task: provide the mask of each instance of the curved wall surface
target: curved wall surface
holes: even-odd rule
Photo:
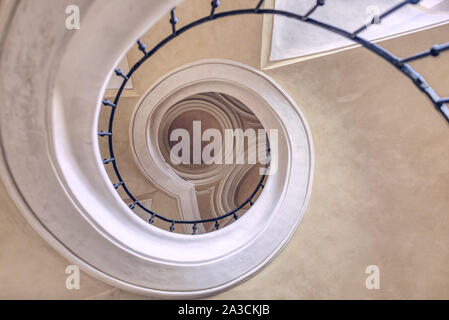
[[[218,296],[225,298],[449,298],[449,274],[445,266],[449,262],[448,233],[449,143],[445,137],[447,126],[410,82],[378,58],[358,47],[353,50],[266,71],[300,106],[311,128],[316,152],[314,189],[305,218],[285,249],[273,263],[249,281]],[[35,233],[18,211],[26,212],[43,199],[29,197],[30,207],[24,207],[22,199],[28,192],[14,192],[15,182],[9,178],[12,171],[19,185],[27,185],[29,190],[41,188],[43,181],[55,186],[61,182],[48,178],[55,175],[54,168],[41,176],[17,175],[19,166],[40,170],[39,161],[52,155],[47,133],[37,128],[38,124],[54,121],[53,116],[77,119],[77,112],[63,114],[30,108],[30,103],[48,105],[69,98],[61,94],[44,99],[50,82],[38,81],[41,72],[57,66],[63,54],[75,65],[89,69],[80,59],[92,51],[63,51],[81,34],[64,29],[65,9],[70,1],[40,1],[41,7],[32,1],[17,1],[19,15],[1,26],[1,92],[1,124],[2,156],[5,164],[1,168],[2,179],[10,194],[2,187],[0,194],[2,205],[0,215],[2,266],[0,270],[1,296],[7,298],[39,297],[70,298],[120,298],[137,297],[82,274],[81,289],[69,291],[64,288],[66,267],[69,263]],[[180,66],[203,59],[218,58],[232,60],[259,68],[261,40],[262,19],[258,17],[247,18],[233,17],[199,27],[171,43],[145,65],[133,84],[140,95],[161,76]],[[402,57],[427,48],[434,44],[447,42],[448,26],[444,26],[388,41],[382,44]],[[437,60],[418,61],[414,65],[440,93],[449,95],[449,56],[443,55]],[[105,86],[105,76],[133,43],[125,41],[112,47],[98,45],[98,51],[113,50],[114,59],[98,62],[89,87]],[[206,14],[201,1],[194,0],[178,6],[177,13],[181,23]],[[365,289],[366,267],[373,264],[381,269],[381,290]],[[170,32],[166,17],[141,38],[147,43],[154,43]],[[93,27],[101,34],[102,16],[86,14],[82,29]],[[156,16],[158,12],[149,1],[143,1],[149,9],[142,15],[141,32],[150,26],[145,22],[150,12]],[[46,49],[47,55],[35,59],[19,48]],[[88,12],[102,1],[76,1],[82,12]],[[39,204],[42,211],[62,205],[65,194],[58,201]],[[247,1],[223,2],[223,9],[247,6]],[[139,34],[121,34],[117,26],[116,39],[138,38]],[[134,47],[128,55],[131,64],[141,53]],[[40,222],[51,225],[59,223],[57,214]],[[79,75],[75,72],[72,77],[57,83],[70,86]],[[124,103],[132,107],[136,105],[138,97],[125,97]],[[19,162],[9,157],[10,152],[25,155]],[[20,127],[13,127],[16,119],[29,119]],[[73,175],[65,178],[76,184],[82,177]],[[141,8],[130,6],[128,12],[138,15]],[[30,19],[20,27],[28,15],[46,18]],[[72,145],[58,144],[58,148],[74,149]],[[85,43],[85,48],[94,48],[92,40]],[[82,220],[90,228],[96,224],[91,221]],[[62,135],[51,139],[62,141],[67,137]],[[40,34],[33,42],[31,31]],[[111,195],[111,203],[122,203]],[[52,7],[45,12],[42,2]],[[101,252],[96,252],[94,259],[101,259]],[[54,38],[46,30],[55,29]],[[114,5],[101,9],[114,11]],[[65,126],[52,129],[66,131]],[[36,227],[38,221],[28,218]],[[59,251],[63,252],[68,249],[60,246]],[[31,87],[31,81],[39,84]]]

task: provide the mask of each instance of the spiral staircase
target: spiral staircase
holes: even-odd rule
[[[291,85],[275,75],[277,71],[262,73],[253,62],[231,58],[243,55],[239,48],[231,49],[227,57],[199,52],[181,45],[190,42],[193,47],[205,37],[195,37],[194,27],[202,34],[208,34],[206,26],[222,20],[276,14],[334,32],[363,46],[395,69],[427,98],[437,111],[432,119],[445,128],[449,115],[446,98],[440,96],[409,63],[441,54],[449,48],[447,44],[400,59],[381,47],[359,36],[369,25],[353,32],[348,32],[313,19],[313,14],[325,2],[318,1],[306,14],[300,15],[264,7],[264,1],[239,2],[240,8],[214,1],[206,7],[208,13],[195,20],[185,4],[173,10],[182,1],[85,1],[81,0],[77,2],[83,14],[81,29],[72,32],[60,27],[66,3],[48,1],[43,4],[30,1],[8,2],[2,14],[9,18],[2,24],[0,43],[3,49],[0,58],[2,69],[2,178],[17,206],[34,229],[61,254],[94,277],[125,290],[157,297],[202,297],[226,290],[249,278],[273,260],[294,234],[305,213],[311,193],[315,158],[312,134]],[[216,164],[196,163],[191,152],[191,164],[173,164],[169,157],[175,143],[169,138],[174,130],[183,129],[194,135],[194,121],[201,121],[202,131],[215,128],[224,135],[225,129],[263,129],[277,133],[259,140],[265,142],[266,161],[256,164]],[[415,1],[405,1],[382,19],[405,5],[413,5]],[[248,144],[243,144],[245,158],[253,151]],[[30,16],[55,17],[45,20],[30,20]],[[128,70],[117,67],[128,61]],[[232,39],[228,39],[225,44],[232,47]]]

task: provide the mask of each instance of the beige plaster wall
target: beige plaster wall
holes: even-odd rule
[[[275,260],[256,276],[237,287],[213,298],[245,299],[268,298],[282,299],[413,298],[449,298],[449,138],[449,127],[432,108],[428,100],[404,77],[373,54],[360,48],[267,71],[295,100],[305,114],[313,133],[316,155],[315,177],[311,200],[303,221],[287,246]],[[65,290],[65,268],[69,263],[45,243],[26,223],[0,184],[0,298],[141,298],[108,286],[82,273],[80,291]],[[142,92],[163,74],[180,65],[203,58],[227,58],[259,68],[260,56],[262,17],[232,17],[198,27],[172,42],[157,54],[138,72],[134,83],[137,91]],[[448,40],[449,25],[382,43],[401,57]],[[437,59],[429,59],[414,64],[442,96],[449,96],[449,53]],[[209,14],[203,0],[187,0],[189,6],[183,5],[178,8],[179,26],[197,17]],[[365,289],[365,267],[372,264],[379,265],[381,273],[381,290]],[[153,44],[171,31],[167,18],[142,38],[145,42]],[[254,0],[223,1],[220,10],[250,6]],[[129,55],[131,65],[140,53],[134,48]]]

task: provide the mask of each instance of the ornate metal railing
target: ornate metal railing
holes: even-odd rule
[[[169,223],[170,223],[170,232],[174,231],[175,224],[192,224],[192,234],[196,234],[198,224],[215,222],[215,227],[218,231],[220,225],[220,221],[230,216],[238,220],[238,212],[249,203],[252,207],[254,198],[258,191],[264,187],[270,156],[268,152],[265,171],[255,189],[247,200],[231,211],[218,217],[207,219],[190,221],[169,219],[147,208],[138,201],[128,188],[118,169],[113,146],[113,128],[115,112],[121,96],[127,82],[140,66],[170,41],[197,26],[217,19],[240,15],[258,15],[265,14],[278,15],[297,20],[303,23],[308,23],[335,33],[356,43],[376,54],[391,64],[399,71],[412,80],[416,87],[428,97],[436,109],[449,124],[449,97],[441,98],[427,83],[423,77],[407,63],[432,56],[436,57],[444,51],[449,50],[449,43],[434,46],[428,50],[405,58],[399,58],[380,46],[358,35],[368,29],[371,25],[380,23],[385,18],[409,4],[414,5],[418,4],[421,0],[405,0],[378,16],[374,16],[370,23],[362,26],[353,32],[344,30],[340,28],[311,18],[312,14],[321,6],[325,6],[325,0],[319,0],[303,15],[285,11],[272,9],[261,9],[265,0],[259,0],[254,8],[233,10],[216,13],[220,4],[220,0],[212,0],[211,5],[211,11],[209,15],[192,22],[179,29],[176,27],[178,20],[175,14],[175,8],[171,9],[169,22],[172,28],[172,33],[148,51],[146,45],[137,39],[138,48],[144,56],[125,75],[122,70],[116,69],[114,74],[124,79],[113,101],[103,100],[103,105],[111,109],[108,131],[99,131],[99,137],[108,137],[109,157],[103,160],[104,165],[112,164],[114,172],[117,178],[117,182],[113,184],[114,188],[122,188],[132,201],[128,208],[132,210],[138,206],[150,215],[149,224],[153,224],[155,217]]]

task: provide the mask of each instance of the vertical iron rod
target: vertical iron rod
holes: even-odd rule
[[[371,25],[375,23],[380,23],[382,20],[384,18],[395,12],[403,7],[408,4],[413,4],[413,5],[417,4],[421,1],[419,0],[406,0],[394,6],[379,16],[378,19],[374,19],[370,22],[361,27],[352,33],[352,37],[354,37],[363,31],[364,31]]]
[[[171,10],[170,15],[171,15],[170,22],[172,26],[172,34],[175,35],[176,35],[177,32],[176,27],[177,22],[178,24],[178,19],[175,15],[175,11],[176,7],[175,7]]]
[[[260,0],[257,5],[255,9],[255,12],[259,12],[260,9],[264,2],[264,0]]]
[[[314,6],[308,10],[306,14],[305,13],[302,19],[302,20],[306,20],[319,6],[324,6],[325,4],[325,0],[317,0]]]

